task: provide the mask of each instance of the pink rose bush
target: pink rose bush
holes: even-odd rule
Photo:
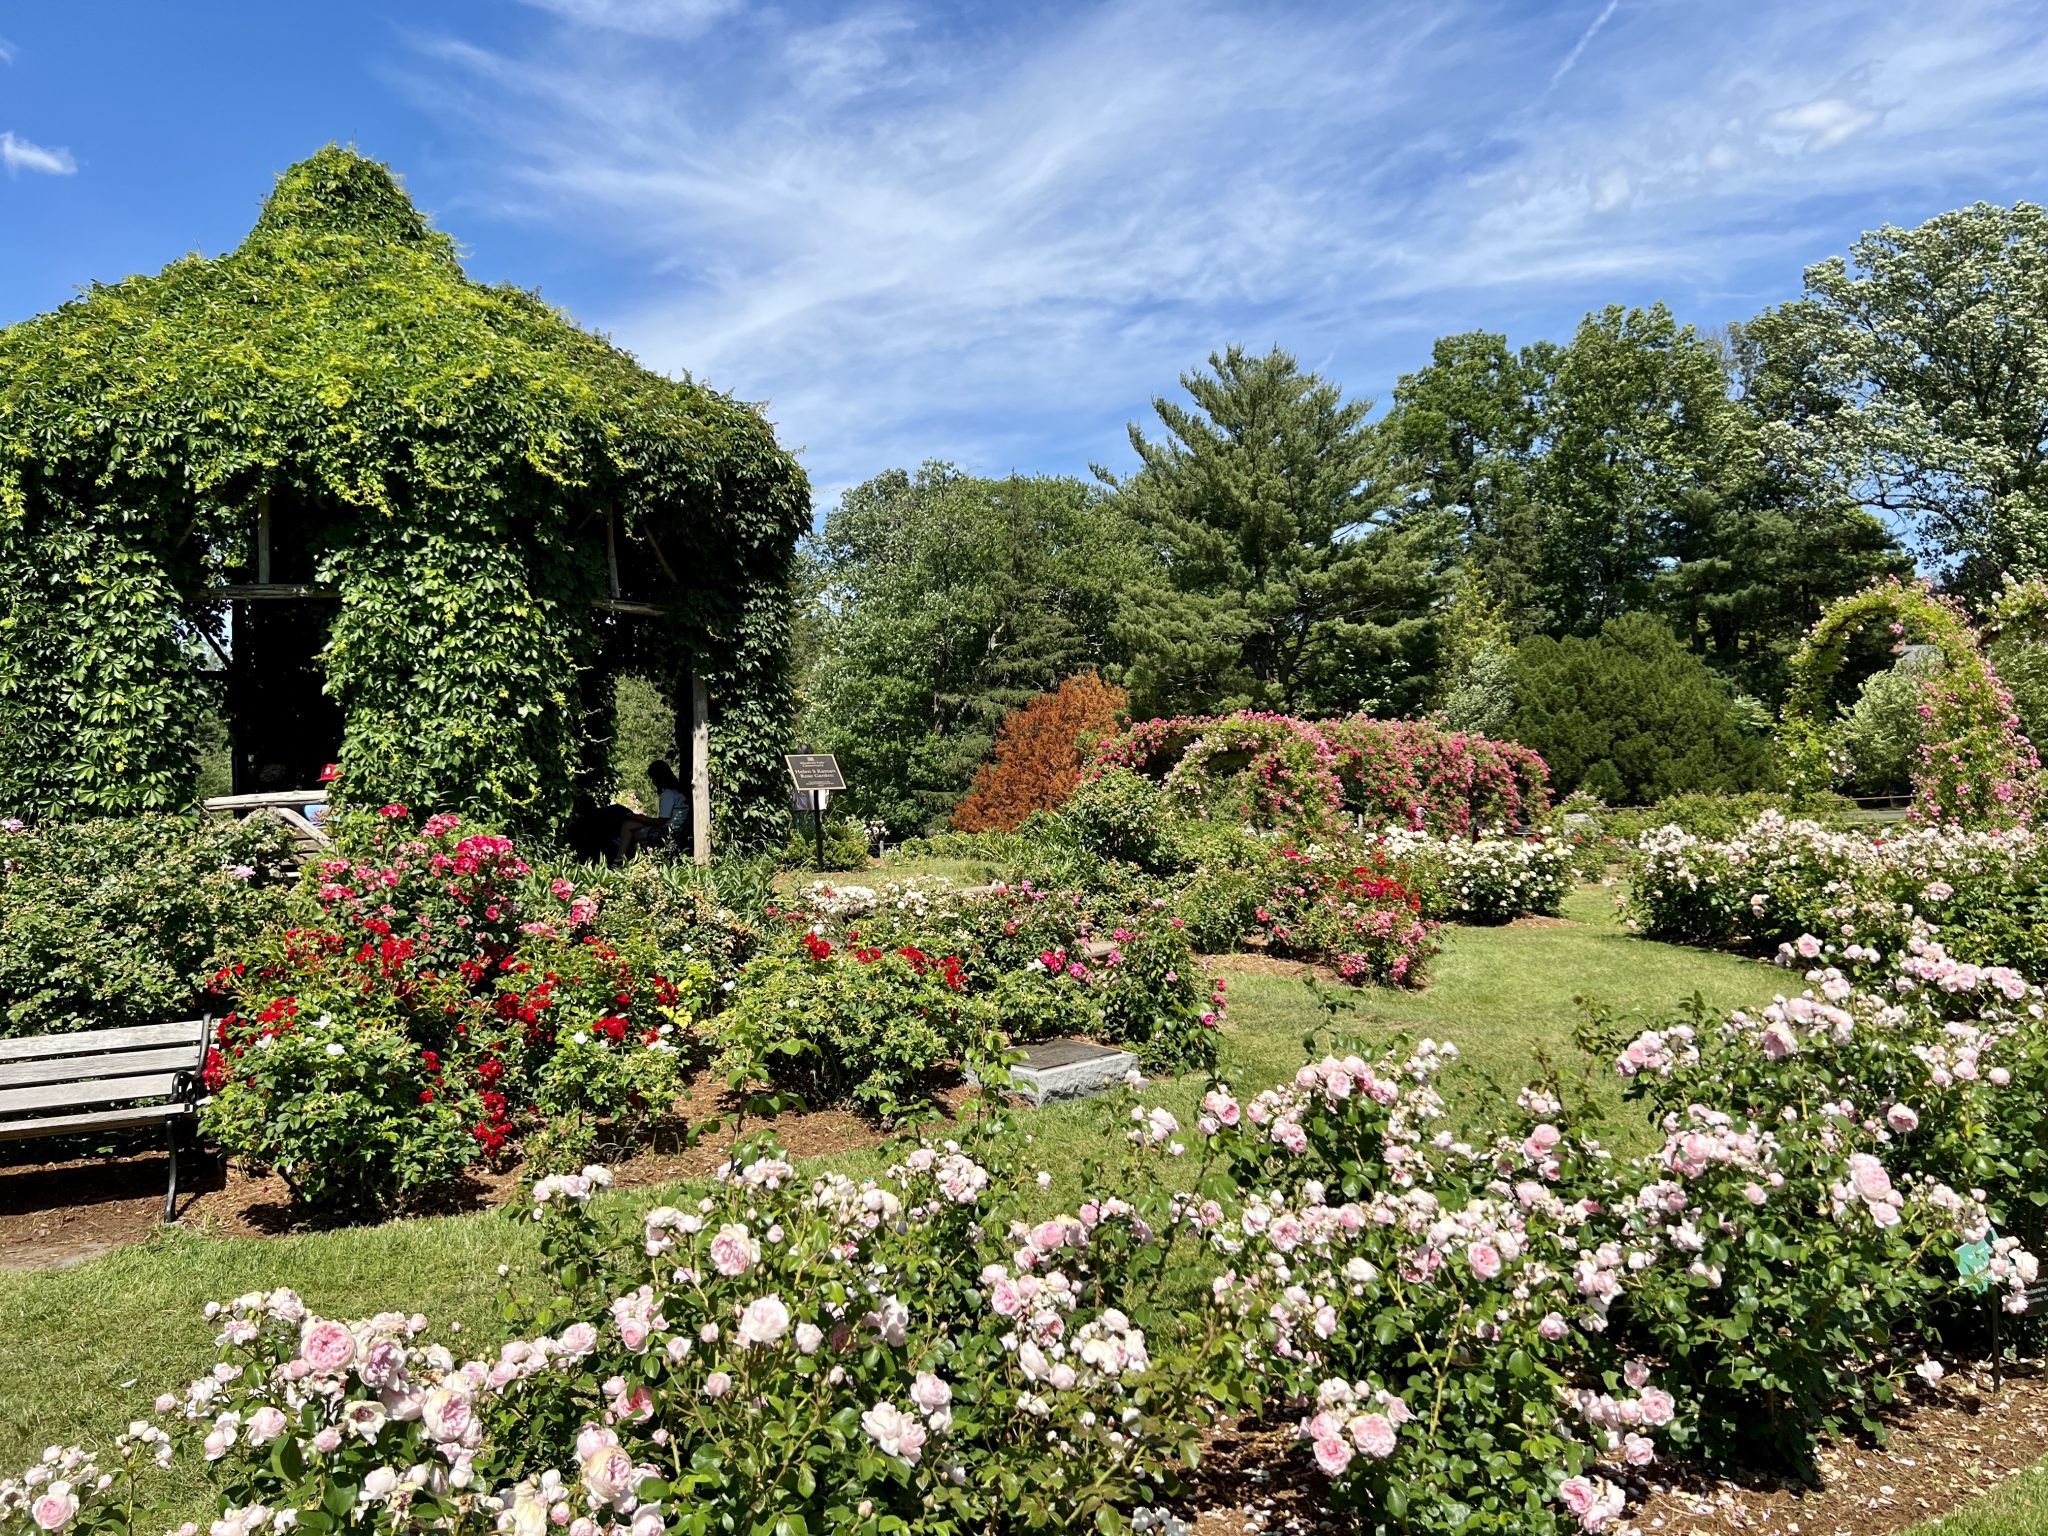
[[[1442,729],[1429,721],[1381,720],[1362,715],[1324,722],[1249,710],[1225,716],[1163,718],[1142,722],[1100,744],[1082,774],[1083,783],[1111,768],[1128,768],[1163,780],[1165,792],[1181,814],[1212,820],[1247,821],[1256,828],[1299,834],[1328,833],[1355,817],[1372,826],[1391,824],[1448,835],[1469,835],[1478,828],[1534,820],[1547,806],[1547,770],[1540,756],[1515,743]]]
[[[1701,945],[1769,947],[1801,940],[1883,956],[1895,953],[1916,931],[1937,938],[1962,958],[2015,965],[2032,974],[2048,974],[2048,931],[2037,917],[2048,878],[2048,841],[2030,826],[1968,830],[1947,824],[1888,827],[1875,836],[1866,831],[1830,831],[1815,823],[1767,812],[1730,840],[1712,842],[1668,826],[1642,835],[1635,853],[1627,901],[1628,916],[1645,936]]]
[[[1937,1383],[1945,1326],[1966,1338],[1988,1306],[2027,1307],[2037,1279],[2045,999],[2008,967],[1962,961],[1919,932],[1883,962],[1816,940],[1799,989],[1754,1012],[1587,1024],[1583,1037],[1649,1114],[1655,1140],[1635,1157],[1599,1145],[1552,1084],[1455,1121],[1447,1107],[1456,1047],[1427,1039],[1370,1058],[1340,1047],[1248,1097],[1212,1080],[1192,1114],[1121,1091],[1078,1205],[1050,1210],[1007,1122],[992,1112],[897,1145],[879,1177],[802,1173],[763,1139],[744,1144],[708,1186],[634,1213],[594,1167],[541,1179],[532,1192],[542,1264],[509,1278],[501,1333],[478,1346],[407,1311],[334,1319],[279,1289],[210,1307],[219,1360],[120,1438],[107,1462],[63,1448],[0,1487],[0,1533],[137,1530],[133,1472],[182,1443],[219,1490],[218,1536],[307,1530],[647,1536],[709,1528],[1063,1530],[1104,1527],[1175,1496],[1175,1474],[1223,1412],[1292,1424],[1300,1467],[1356,1523],[1434,1536],[1477,1530],[1543,1536],[1617,1526],[1646,1468],[1678,1455],[1805,1463],[1821,1434],[1867,1420],[1902,1388]]]
[[[621,1220],[602,1206],[603,1170],[553,1176],[534,1187],[543,1270],[508,1282],[505,1337],[461,1352],[417,1314],[390,1312],[351,1321],[317,1315],[291,1290],[260,1291],[211,1307],[219,1363],[155,1405],[164,1430],[140,1424],[120,1447],[131,1461],[177,1438],[210,1470],[225,1532],[490,1530],[528,1536],[654,1536],[671,1529],[790,1525],[824,1533],[948,1527],[1074,1530],[1172,1488],[1175,1468],[1208,1415],[1197,1358],[1209,1331],[1187,1333],[1154,1293],[1193,1237],[1157,1178],[1170,1154],[1149,1135],[1115,1142],[1123,1195],[1030,1221],[1006,1153],[1019,1142],[994,1119],[965,1140],[910,1144],[881,1178],[802,1177],[766,1143],[755,1142],[698,1199]],[[75,1451],[0,1486],[0,1531],[130,1529],[132,1483]]]
[[[1584,1043],[1612,1055],[1632,1098],[1646,1105],[1666,1136],[1651,1165],[1663,1175],[1616,1207],[1630,1243],[1682,1253],[1683,1268],[1650,1268],[1629,1307],[1643,1347],[1693,1379],[1695,1435],[1704,1450],[1754,1457],[1855,1420],[1897,1391],[1906,1338],[1976,1292],[2017,1311],[2037,1276],[2036,1151],[2041,1133],[2042,990],[2005,969],[1957,962],[1937,943],[1917,937],[1885,964],[1858,958],[1847,975],[1819,946],[1803,992],[1714,1022],[1700,1016],[1643,1031],[1608,1023],[1591,1026]],[[1984,1271],[1959,1289],[1957,1249],[1984,1243]],[[1796,943],[1784,959],[1802,965]]]

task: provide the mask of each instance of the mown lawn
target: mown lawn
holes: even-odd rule
[[[2048,1460],[2012,1477],[1992,1492],[1949,1515],[1914,1525],[1904,1536],[2039,1536],[2048,1531]]]
[[[0,1273],[0,1468],[22,1465],[49,1443],[111,1436],[165,1387],[179,1385],[211,1361],[210,1330],[198,1313],[203,1302],[273,1285],[293,1286],[318,1311],[348,1317],[388,1308],[422,1311],[474,1331],[492,1327],[501,1261],[518,1265],[531,1255],[531,1224],[502,1212],[389,1223],[380,1227],[266,1239],[228,1239],[177,1231],[66,1270]],[[1449,931],[1426,990],[1344,993],[1359,1005],[1338,1015],[1335,1028],[1369,1052],[1397,1032],[1457,1040],[1466,1061],[1511,1093],[1546,1058],[1571,1075],[1591,1066],[1571,1043],[1584,995],[1620,1012],[1667,1010],[1697,990],[1713,1008],[1756,1005],[1789,978],[1756,962],[1651,943],[1626,936],[1614,918],[1610,893],[1589,888],[1571,898],[1567,924]],[[1245,1092],[1290,1075],[1302,1058],[1302,1037],[1327,1019],[1308,986],[1288,976],[1244,974],[1231,976],[1221,1070]],[[1050,1200],[1070,1201],[1090,1161],[1115,1144],[1101,1102],[1088,1102],[1022,1113],[1033,1162],[1055,1175]],[[1202,1085],[1192,1076],[1147,1090],[1189,1121]],[[1598,1069],[1586,1077],[1592,1095],[1611,1111],[1619,1107],[1610,1074]],[[882,1154],[870,1151],[839,1157],[835,1164],[855,1174],[881,1166]],[[1952,1525],[1970,1536],[2001,1536],[2043,1524]],[[200,1488],[176,1474],[168,1492],[197,1510]],[[1625,1118],[1610,1133],[1622,1146],[1640,1140]],[[660,1192],[642,1189],[613,1197],[643,1207]]]

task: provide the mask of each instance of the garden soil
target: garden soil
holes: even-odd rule
[[[50,1268],[77,1263],[148,1237],[160,1222],[167,1174],[166,1157],[160,1153],[0,1166],[0,1269]],[[225,1166],[218,1157],[202,1154],[183,1158],[177,1218],[182,1225],[224,1237],[257,1237],[304,1229],[282,1180]],[[606,1161],[618,1187],[647,1187],[710,1174],[724,1159],[735,1132],[721,1125],[694,1142],[687,1130],[728,1110],[722,1085],[705,1081],[679,1101],[675,1116],[658,1128],[648,1149],[626,1159]],[[847,1110],[826,1110],[786,1115],[773,1122],[784,1149],[795,1157],[825,1155],[878,1144],[885,1137],[872,1123]],[[516,1164],[467,1176],[434,1204],[412,1214],[449,1214],[523,1202],[533,1176]],[[750,1133],[765,1123],[756,1118],[742,1128]]]

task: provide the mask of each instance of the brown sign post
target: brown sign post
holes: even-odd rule
[[[794,788],[810,795],[814,824],[817,866],[821,872],[825,866],[823,835],[823,792],[844,790],[846,786],[835,757],[825,753],[785,754],[785,764]]]

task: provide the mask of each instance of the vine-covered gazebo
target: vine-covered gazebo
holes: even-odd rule
[[[793,550],[811,515],[805,476],[755,409],[694,382],[658,376],[525,291],[467,279],[449,237],[429,226],[383,166],[331,145],[283,174],[243,245],[216,260],[191,256],[0,331],[0,813],[31,816],[125,813],[190,804],[202,717],[225,694],[237,790],[309,783],[333,759],[343,800],[465,810],[517,828],[556,827],[605,778],[614,684],[626,671],[649,676],[677,703],[679,751],[714,788],[722,839],[757,841],[782,811],[779,771]]]

